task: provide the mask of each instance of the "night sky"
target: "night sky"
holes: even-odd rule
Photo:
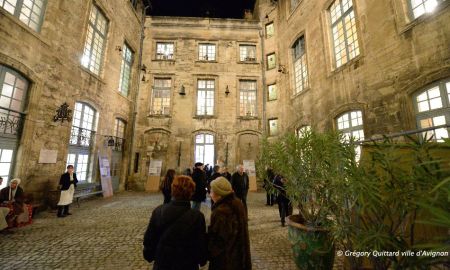
[[[253,7],[255,0],[151,0],[152,8],[148,15],[161,16],[171,16],[194,17],[203,17],[226,18],[243,18],[244,9],[249,9],[253,10]]]

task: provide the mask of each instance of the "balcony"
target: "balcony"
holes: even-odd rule
[[[92,146],[95,140],[95,131],[74,126],[73,125],[71,132],[70,141],[70,145],[75,146],[85,147],[88,148]]]
[[[25,115],[19,112],[14,111],[12,110],[0,108],[0,136],[5,137],[17,138],[20,137],[25,118]]]

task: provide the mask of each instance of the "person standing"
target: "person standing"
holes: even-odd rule
[[[173,181],[171,190],[173,200],[169,203],[158,206],[152,213],[147,229],[144,236],[143,247],[143,256],[149,262],[154,261],[153,270],[197,270],[207,262],[207,252],[206,225],[204,215],[199,211],[190,209],[190,199],[195,190],[195,184],[191,178],[187,176],[177,176]]]
[[[247,213],[248,213],[247,204],[247,196],[249,188],[249,179],[248,174],[244,172],[244,168],[242,164],[237,166],[237,170],[232,176],[231,181],[232,187],[237,198],[239,198],[242,202],[244,206]]]
[[[209,179],[208,177],[208,189],[210,192],[210,183],[217,178],[223,175],[220,172],[220,167],[219,165],[215,165],[213,168],[213,173],[210,177]]]
[[[224,167],[223,169],[222,176],[226,178],[231,184],[231,178],[232,176],[229,172],[227,167]]]
[[[164,198],[164,204],[169,203],[171,200],[171,186],[176,173],[175,170],[171,169],[170,168],[167,172],[165,177],[162,183],[160,188],[163,194]]]
[[[211,197],[214,203],[211,215],[210,224],[208,228],[208,240],[209,270],[250,270],[252,266],[251,262],[250,245],[247,218],[243,203],[235,196],[230,183],[225,177],[220,177],[211,182]]]
[[[58,205],[57,217],[65,217],[72,214],[69,211],[69,207],[73,200],[73,197],[78,180],[77,181],[76,173],[74,173],[74,169],[73,165],[67,165],[67,172],[61,175],[59,183],[59,187],[61,191],[60,199],[57,205]]]
[[[264,180],[263,188],[266,190],[266,205],[269,206],[273,206],[274,202],[274,196],[271,192],[271,187],[273,182],[274,176],[272,169],[267,169],[266,173],[266,177]]]
[[[286,216],[292,215],[293,209],[290,201],[288,197],[287,196],[285,182],[286,184],[286,179],[280,175],[276,175],[274,178],[274,186],[277,190],[278,192],[277,196],[277,200],[281,222],[281,223],[284,228],[285,224],[285,220]]]
[[[195,209],[200,211],[201,205],[202,202],[206,200],[206,175],[203,169],[203,163],[199,162],[197,162],[193,171],[192,178],[195,184],[195,192],[192,197],[192,209]]]

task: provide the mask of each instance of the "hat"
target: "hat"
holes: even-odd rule
[[[219,177],[212,181],[210,185],[213,192],[218,195],[221,196],[225,196],[230,194],[233,192],[232,187],[230,183],[226,178],[222,177]]]
[[[15,178],[11,180],[10,183],[14,182],[18,183],[16,184],[19,185],[21,181],[19,178]]]
[[[205,165],[204,164],[200,162],[197,162],[197,164],[196,162],[194,166],[197,167]]]

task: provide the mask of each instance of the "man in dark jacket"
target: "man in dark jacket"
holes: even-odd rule
[[[244,172],[244,168],[242,164],[237,166],[237,170],[232,176],[231,181],[232,187],[236,196],[236,197],[240,199],[244,205],[246,212],[248,211],[246,201],[249,188],[249,179],[248,175]]]
[[[277,190],[277,200],[281,222],[281,223],[284,228],[285,224],[285,219],[287,216],[292,215],[293,210],[290,199],[287,196],[285,182],[286,184],[286,179],[279,175],[275,175],[273,183],[274,186]]]
[[[212,211],[210,225],[208,229],[208,238],[209,270],[248,270],[252,269],[251,260],[249,234],[246,213],[244,207],[241,201],[234,196],[231,185],[227,179],[222,176],[211,182],[211,199],[215,202]]]
[[[217,178],[222,176],[222,174],[220,172],[220,167],[219,165],[215,165],[213,168],[213,173],[208,179],[208,189],[210,192],[210,183]]]
[[[144,236],[144,247],[143,254],[145,259],[149,262],[155,261],[153,270],[199,270],[199,265],[204,266],[207,260],[207,251],[206,228],[204,215],[199,211],[190,209],[190,199],[195,189],[195,184],[189,176],[177,176],[174,180],[172,186],[172,195],[173,199],[170,203],[159,206],[153,212],[147,229]]]
[[[206,175],[203,169],[203,163],[199,162],[198,161],[195,165],[194,172],[193,170],[192,178],[195,183],[195,192],[193,196],[192,197],[192,209],[195,209],[200,211],[201,206],[201,202],[205,201],[206,199]]]

